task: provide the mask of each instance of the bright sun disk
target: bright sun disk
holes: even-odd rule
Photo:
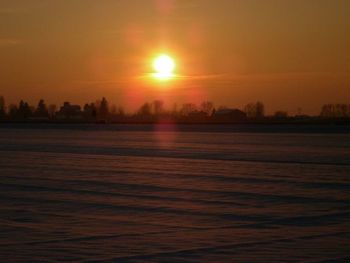
[[[159,79],[167,79],[172,78],[175,67],[175,61],[169,56],[164,54],[159,56],[154,60],[153,66],[156,73],[155,72],[155,76]]]

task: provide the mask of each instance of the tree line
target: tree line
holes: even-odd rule
[[[204,101],[198,105],[191,103],[184,103],[180,107],[175,103],[170,109],[165,107],[164,101],[156,100],[142,104],[135,112],[129,113],[124,110],[121,106],[110,105],[106,98],[90,103],[86,103],[83,107],[69,102],[65,102],[59,108],[54,104],[47,105],[42,98],[35,107],[22,100],[17,104],[6,105],[4,97],[0,95],[0,121],[15,122],[124,122],[139,123],[155,122],[161,120],[166,121],[185,122],[192,123],[201,122],[205,123],[212,122],[224,123],[258,121],[264,122],[271,121],[289,121],[303,118],[308,120],[317,118],[318,120],[325,119],[346,119],[350,118],[350,104],[327,104],[322,106],[319,116],[312,117],[304,115],[289,116],[287,111],[276,111],[272,116],[265,116],[265,105],[260,101],[248,104],[242,109],[221,106],[217,107],[211,101]]]

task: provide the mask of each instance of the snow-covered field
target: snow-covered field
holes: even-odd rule
[[[79,128],[18,129],[14,128],[0,129],[0,262],[94,261],[127,262],[350,262],[350,134],[241,132],[229,132],[227,128],[210,130],[198,127],[192,131],[173,126],[138,129],[87,128],[83,126]]]

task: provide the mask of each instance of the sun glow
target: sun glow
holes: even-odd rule
[[[164,54],[162,55],[161,55],[156,58],[155,59],[153,63],[153,67],[155,71],[155,73],[154,75],[157,79],[162,80],[167,80],[172,78],[173,76],[174,78],[174,72],[176,65],[174,59],[168,55]]]

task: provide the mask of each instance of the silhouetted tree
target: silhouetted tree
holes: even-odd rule
[[[54,118],[57,110],[57,106],[55,104],[51,104],[50,106],[49,104],[48,111],[49,116],[52,120]]]
[[[16,119],[17,114],[18,110],[18,109],[17,105],[13,104],[10,104],[8,110],[8,114],[10,119],[12,120]]]
[[[0,109],[4,110],[5,108],[5,100],[3,96],[0,96]]]
[[[4,120],[6,116],[5,100],[3,96],[0,96],[0,120]]]
[[[324,118],[346,118],[350,117],[350,105],[344,104],[325,104],[324,106],[323,104],[321,111],[320,116]]]
[[[250,103],[245,106],[244,110],[247,115],[248,118],[253,119],[259,119],[263,118],[265,113],[265,109],[264,104],[258,101],[259,102],[254,103]]]
[[[98,116],[100,119],[107,120],[108,118],[109,112],[109,108],[107,100],[103,97],[98,109]]]
[[[27,120],[32,115],[32,111],[28,103],[21,100],[19,104],[18,111],[17,109],[16,119],[19,120]]]
[[[206,102],[202,102],[201,105],[200,110],[205,113],[209,116],[211,116],[214,108],[214,104],[213,103],[209,101],[204,101]]]
[[[42,98],[39,102],[34,114],[36,118],[37,117],[43,118],[47,118],[49,117],[49,113],[45,103],[43,99]]]
[[[176,103],[174,103],[172,107],[171,114],[173,116],[177,116],[178,114],[178,107]]]
[[[138,111],[138,115],[144,116],[148,116],[151,115],[151,105],[149,103],[144,103],[139,109]]]
[[[125,115],[125,111],[123,107],[119,106],[117,109],[117,115],[120,116],[124,116]]]
[[[265,114],[265,107],[263,103],[261,102],[257,102],[256,105],[256,118],[263,118]]]
[[[325,104],[324,106],[323,104],[321,111],[320,116],[324,118],[329,118],[334,117],[334,109],[332,104]]]
[[[153,111],[154,115],[160,116],[159,115],[163,114],[164,109],[164,105],[163,101],[159,100],[155,100],[153,103]]]
[[[348,114],[348,110],[347,112],[348,106],[349,105],[343,104],[337,104],[336,107],[336,117],[340,118],[344,118],[349,117]]]
[[[188,116],[191,112],[195,112],[197,109],[196,105],[191,103],[187,103],[183,104],[181,109],[180,111],[181,115],[186,116]]]
[[[91,104],[85,104],[83,110],[84,119],[91,121],[96,121],[97,113],[97,109],[94,103],[89,103]]]
[[[247,104],[244,108],[244,112],[246,113],[248,118],[255,118],[256,114],[255,113],[255,103],[251,103]]]
[[[117,113],[117,106],[113,104],[110,108],[110,113],[114,115],[118,114]]]

